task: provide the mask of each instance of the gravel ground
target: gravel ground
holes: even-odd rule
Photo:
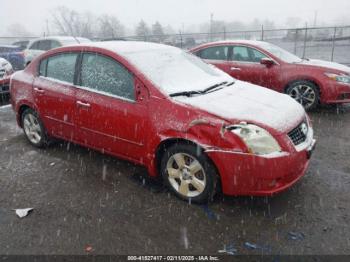
[[[37,149],[29,145],[20,129],[16,126],[14,114],[10,107],[0,107],[0,254],[113,254],[219,254],[219,250],[233,251],[234,247],[238,254],[350,254],[350,160],[350,107],[345,107],[339,112],[335,107],[326,107],[310,113],[318,142],[306,176],[290,190],[271,198],[231,197],[219,196],[208,206],[192,205],[179,200],[155,182],[149,180],[144,169],[123,161],[68,143],[57,143],[44,150]],[[26,217],[19,220],[12,209],[31,207],[35,209]],[[258,245],[250,249],[245,246],[246,242]]]

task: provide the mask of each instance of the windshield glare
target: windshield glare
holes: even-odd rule
[[[295,55],[279,47],[272,44],[266,43],[265,43],[261,45],[261,47],[283,61],[287,63],[298,63],[302,61],[302,59]]]
[[[202,90],[222,82],[232,82],[233,78],[212,66],[207,64],[197,57],[193,55],[176,48],[162,48],[164,49],[150,50],[125,54],[128,59],[147,77],[162,90],[169,94],[186,91],[197,91]]]

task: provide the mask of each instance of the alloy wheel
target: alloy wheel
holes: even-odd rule
[[[30,113],[29,113],[25,115],[23,119],[23,126],[25,133],[27,137],[30,141],[31,143],[36,144],[40,143],[40,142],[42,138],[42,132],[41,127],[37,118],[37,117]]]
[[[288,95],[289,95],[299,103],[306,109],[310,108],[316,102],[317,96],[316,92],[315,92],[314,88],[304,84],[300,84],[295,86],[289,90]]]
[[[185,197],[195,197],[201,194],[204,190],[206,186],[206,175],[204,170],[202,166],[198,160],[194,157],[188,154],[184,153],[176,153],[169,158],[166,168],[170,185],[180,194]]]

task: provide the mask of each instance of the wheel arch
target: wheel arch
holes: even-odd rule
[[[321,89],[321,84],[315,79],[313,79],[309,77],[299,77],[297,78],[296,78],[292,80],[291,80],[285,85],[284,89],[284,93],[287,93],[287,90],[293,83],[301,81],[305,81],[310,82],[315,85],[318,90],[318,91],[321,97],[322,90]]]
[[[22,116],[25,110],[29,109],[33,109],[33,110],[35,109],[27,104],[23,104],[19,106],[17,116],[18,125],[22,128],[23,128],[22,123]]]
[[[221,191],[221,182],[222,184],[220,172],[215,163],[208,154],[205,154],[205,149],[205,147],[197,142],[188,139],[182,138],[168,138],[164,140],[158,145],[158,146],[155,153],[155,165],[157,172],[157,177],[161,179],[161,171],[160,173],[161,163],[162,157],[165,152],[166,149],[178,143],[190,145],[192,145],[198,148],[206,155],[208,159],[212,165],[215,169],[215,172],[217,176],[218,186],[219,191]]]
[[[174,145],[179,143],[183,144],[192,145],[198,147],[200,147],[204,152],[204,148],[200,145],[197,143],[192,141],[192,140],[181,138],[168,138],[164,140],[160,142],[161,143],[157,146],[155,154],[156,166],[157,170],[160,170],[160,166],[162,157],[166,149],[169,148]],[[158,177],[160,174],[160,172],[158,172]]]

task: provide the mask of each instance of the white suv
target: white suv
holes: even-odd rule
[[[30,42],[27,47],[28,48],[24,50],[25,61],[25,65],[28,65],[34,58],[51,49],[59,47],[73,44],[91,42],[89,39],[80,37],[62,36],[57,36],[55,37],[51,37],[37,38],[31,41]]]

